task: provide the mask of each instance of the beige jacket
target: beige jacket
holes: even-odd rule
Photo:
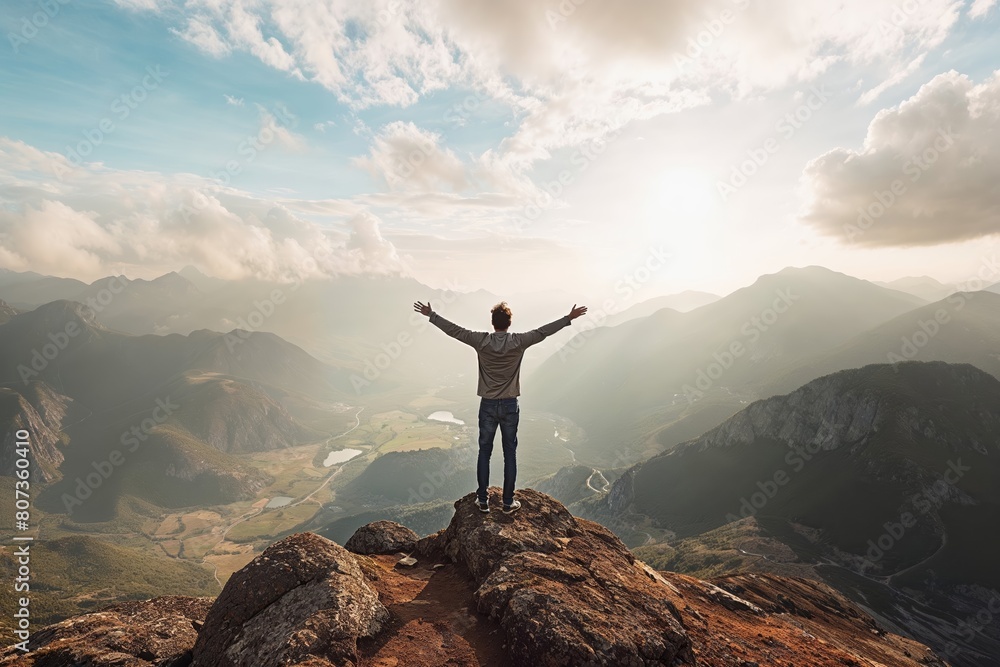
[[[572,323],[568,315],[536,329],[523,333],[493,332],[476,332],[465,329],[432,312],[430,316],[430,322],[452,337],[471,346],[477,351],[479,374],[477,394],[482,397],[491,399],[515,397],[520,395],[519,378],[520,369],[524,351],[528,348]]]

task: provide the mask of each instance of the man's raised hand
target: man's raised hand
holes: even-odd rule
[[[572,320],[577,318],[581,316],[587,312],[587,307],[583,306],[577,307],[575,303],[569,314],[569,318]]]
[[[428,317],[432,314],[432,310],[429,301],[426,305],[418,301],[414,303],[414,310]]]

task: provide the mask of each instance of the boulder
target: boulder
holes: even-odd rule
[[[508,517],[499,513],[483,514],[478,509],[474,493],[456,502],[456,513],[449,527],[426,541],[466,567],[478,586],[474,597],[480,611],[498,620],[506,636],[508,652],[513,664],[548,666],[634,665],[639,666],[695,664],[691,644],[670,596],[671,591],[648,573],[616,536],[597,523],[574,517],[562,504],[548,496],[529,489],[517,492],[523,508]]]
[[[29,653],[24,653],[12,645],[0,651],[0,664],[4,667],[130,667],[185,667],[191,663],[192,651],[197,635],[197,627],[206,616],[212,603],[212,598],[197,598],[178,596],[166,596],[143,601],[121,603],[98,611],[67,619],[32,634],[28,643]]]
[[[194,648],[194,667],[273,667],[289,665],[320,665],[329,662],[340,667],[352,667],[358,664],[357,639],[377,635],[389,618],[389,614],[368,582],[354,556],[339,545],[312,533],[299,533],[277,542],[231,577],[208,613]]]
[[[345,544],[345,548],[354,553],[367,555],[378,554],[387,554],[399,552],[411,552],[414,548],[419,536],[412,530],[395,522],[382,520],[374,522],[361,527],[351,536]]]

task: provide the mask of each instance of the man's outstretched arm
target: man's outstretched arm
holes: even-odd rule
[[[450,336],[462,342],[474,347],[478,347],[489,334],[485,332],[475,332],[464,328],[444,318],[432,310],[429,301],[426,305],[418,301],[414,303],[414,310],[424,315],[429,317],[430,322]]]
[[[577,307],[575,303],[569,314],[562,317],[555,321],[528,332],[521,334],[514,334],[517,336],[521,346],[526,348],[539,342],[570,324],[572,320],[579,317],[587,312],[587,306]]]

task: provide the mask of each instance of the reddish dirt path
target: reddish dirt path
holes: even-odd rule
[[[498,624],[475,611],[472,600],[473,588],[471,578],[460,565],[448,563],[434,571],[433,565],[444,560],[423,558],[412,569],[396,565],[399,555],[370,557],[376,566],[378,579],[371,582],[393,617],[389,625],[376,639],[359,641],[360,667],[473,667],[503,665],[507,659],[503,646],[503,634]]]

